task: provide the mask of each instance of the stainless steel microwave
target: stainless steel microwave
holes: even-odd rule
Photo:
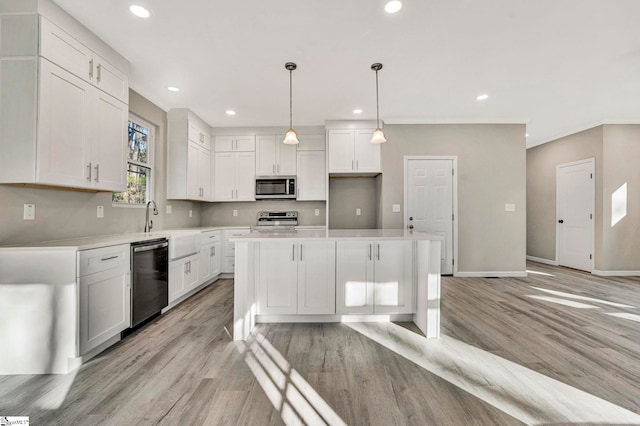
[[[256,177],[256,186],[255,199],[295,199],[297,194],[296,181],[296,176],[278,176],[276,177]]]

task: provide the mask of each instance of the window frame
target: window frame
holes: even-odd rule
[[[125,162],[125,170],[128,177],[129,165],[133,165],[149,169],[148,190],[150,200],[154,199],[155,179],[155,145],[156,125],[129,111],[127,126],[132,122],[145,128],[149,131],[147,139],[147,156],[148,162],[144,163],[128,159],[128,146]],[[146,204],[117,203],[112,201],[112,207],[135,208],[146,208]],[[128,132],[127,134],[127,145],[128,143]]]

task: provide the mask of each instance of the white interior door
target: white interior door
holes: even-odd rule
[[[593,216],[595,195],[594,172],[594,158],[583,161],[558,165],[557,170],[557,260],[560,265],[591,272],[593,268],[593,257],[594,233]]]
[[[405,189],[406,199],[405,224],[407,228],[442,236],[444,240],[441,246],[441,274],[453,274],[454,217],[453,213],[454,201],[453,196],[454,162],[452,158],[443,159],[433,158],[408,158],[405,163]]]

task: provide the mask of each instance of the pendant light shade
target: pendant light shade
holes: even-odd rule
[[[376,144],[380,144],[386,142],[387,140],[383,132],[380,128],[379,119],[379,108],[378,85],[378,71],[382,69],[383,65],[380,63],[375,63],[371,65],[371,69],[376,72],[376,121],[377,125],[370,143]]]
[[[295,131],[292,126],[292,71],[296,69],[297,65],[291,62],[287,62],[285,65],[285,69],[289,70],[290,76],[290,127],[285,136],[283,143],[291,145],[298,144],[299,142],[297,135]]]

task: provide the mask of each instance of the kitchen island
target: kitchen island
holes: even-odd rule
[[[367,321],[413,321],[428,338],[439,338],[440,318],[440,265],[442,236],[419,232],[383,229],[366,229],[362,230],[332,230],[265,232],[254,232],[229,240],[236,243],[235,259],[236,267],[234,295],[234,340],[246,340],[257,322],[344,322]]]

